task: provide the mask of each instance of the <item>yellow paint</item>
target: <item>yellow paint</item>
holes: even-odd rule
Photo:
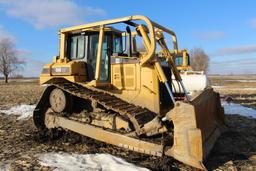
[[[60,50],[59,48],[60,59],[64,59],[66,54],[66,48],[65,50],[66,41],[66,37],[64,33],[60,33]]]
[[[68,80],[72,82],[84,82],[86,79],[86,66],[84,62],[76,61],[69,61],[71,62],[61,63],[56,63],[48,64],[44,65],[43,69],[47,69],[50,71],[47,73],[42,73],[40,76],[40,84],[44,84],[49,82],[51,79],[58,78],[63,78]],[[51,71],[57,68],[62,68],[60,67],[68,68],[69,72],[65,73],[54,73]]]
[[[98,50],[97,55],[96,68],[95,75],[95,79],[97,82],[100,78],[101,68],[102,52],[102,48],[104,37],[104,29],[102,25],[99,32],[99,37]]]
[[[111,71],[112,75],[111,84],[112,84],[114,88],[111,92],[116,94],[119,97],[131,103],[133,103],[147,108],[157,113],[161,112],[160,111],[159,94],[159,85],[156,71],[154,67],[141,67],[139,63],[134,63],[136,64],[115,64],[111,66]]]

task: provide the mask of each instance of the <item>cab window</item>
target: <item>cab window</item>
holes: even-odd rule
[[[70,37],[69,46],[69,58],[73,60],[77,59],[81,59],[85,57],[87,54],[87,42],[88,36],[82,35],[73,35]]]
[[[105,34],[102,46],[102,51],[101,70],[100,81],[105,81],[109,80],[110,64],[110,56],[109,51],[111,54],[112,49],[111,44],[111,35],[107,34]],[[95,72],[96,68],[97,55],[98,47],[99,34],[97,33],[98,34],[93,34],[89,35],[89,54],[87,58],[87,63],[89,79],[94,79]]]
[[[88,76],[89,80],[93,80],[95,75],[96,65],[97,55],[98,43],[98,39],[99,35],[97,34],[92,34],[90,35],[89,36],[89,54],[86,60],[87,64]]]
[[[122,41],[122,36],[120,35],[114,34],[113,37],[113,53],[122,53],[123,51],[122,46],[123,48]]]
[[[182,66],[183,64],[183,57],[182,56],[178,56],[175,58],[175,62],[176,66]]]

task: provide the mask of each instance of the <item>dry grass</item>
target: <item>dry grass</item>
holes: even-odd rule
[[[256,75],[240,75],[238,76],[209,76],[209,81],[211,86],[213,86],[215,90],[219,92],[220,94],[224,94],[233,95],[231,94],[237,95],[252,94],[256,94]]]
[[[44,87],[40,87],[38,81],[39,80],[10,80],[10,83],[6,84],[2,82],[0,82],[0,107],[3,108],[9,107],[14,105],[23,104],[36,104],[40,97],[40,96],[44,89]]]

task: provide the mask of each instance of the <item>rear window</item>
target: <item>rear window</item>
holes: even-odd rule
[[[178,56],[175,58],[175,62],[176,66],[182,66],[183,62],[183,57],[182,56]]]

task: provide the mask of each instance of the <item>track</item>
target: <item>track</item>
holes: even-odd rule
[[[37,127],[42,129],[45,128],[44,123],[44,115],[47,110],[50,106],[49,105],[48,98],[50,93],[54,88],[58,88],[74,96],[97,103],[104,107],[105,109],[113,111],[117,113],[126,119],[130,120],[134,127],[137,134],[139,135],[144,134],[142,129],[143,125],[149,122],[157,116],[157,114],[145,108],[131,104],[113,95],[107,93],[101,90],[93,89],[86,88],[78,84],[68,82],[63,83],[57,83],[53,84],[46,89],[41,98],[34,112],[34,120]]]

